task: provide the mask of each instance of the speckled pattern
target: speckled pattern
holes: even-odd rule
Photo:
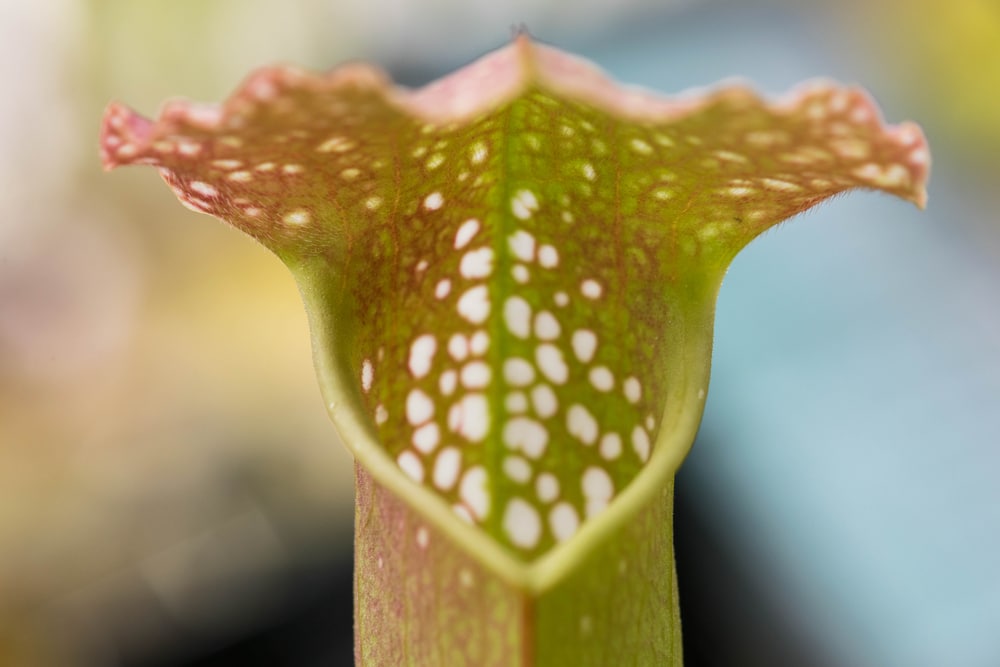
[[[583,101],[525,81],[517,96],[457,120],[434,122],[407,113],[405,102],[429,104],[434,86],[406,97],[391,91],[377,72],[355,66],[321,77],[289,69],[264,70],[222,108],[170,105],[155,125],[116,105],[107,114],[102,145],[106,164],[156,164],[187,206],[224,218],[287,257],[323,256],[336,265],[355,306],[357,337],[351,354],[356,383],[387,452],[409,478],[443,496],[460,519],[479,525],[501,543],[531,560],[572,537],[584,522],[598,515],[635,477],[651,456],[669,381],[661,337],[685,297],[677,282],[698,275],[720,275],[736,251],[764,229],[852,186],[878,188],[922,202],[928,156],[921,133],[913,126],[884,127],[872,102],[858,90],[816,84],[780,103],[767,103],[743,88],[724,89],[694,104],[649,100],[626,113],[612,114],[593,91]],[[514,52],[508,49],[471,66],[470,72],[492,71]],[[552,53],[538,50],[542,65]]]

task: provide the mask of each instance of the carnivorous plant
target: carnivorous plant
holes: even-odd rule
[[[708,388],[715,301],[725,270],[741,248],[773,225],[853,187],[881,190],[923,206],[930,154],[915,124],[886,125],[864,91],[827,82],[809,83],[772,102],[737,84],[675,100],[616,85],[587,63],[521,35],[507,46],[417,91],[395,87],[379,69],[352,63],[321,75],[283,66],[258,71],[219,107],[173,102],[153,122],[116,103],[105,112],[101,143],[104,165],[155,165],[185,206],[218,217],[262,243],[292,270],[308,311],[319,382],[333,422],[356,461],[355,659],[359,665],[681,665],[682,655],[672,535],[673,478],[697,431]]]

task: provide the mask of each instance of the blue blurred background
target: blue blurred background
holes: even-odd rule
[[[313,375],[305,319],[291,278],[264,250],[223,226],[183,209],[149,170],[99,171],[95,139],[106,101],[116,97],[151,115],[168,96],[220,101],[255,66],[286,60],[321,70],[355,57],[378,62],[404,84],[421,85],[506,42],[511,25],[526,23],[538,38],[596,61],[618,79],[669,93],[738,75],[775,94],[808,77],[825,76],[869,87],[890,121],[917,120],[927,131],[935,160],[927,212],[870,192],[839,198],[754,242],[733,264],[720,298],[712,385],[700,439],[678,478],[677,541],[688,664],[859,667],[1000,666],[1000,234],[1000,4],[992,0],[852,0],[829,4],[708,0],[465,1],[66,0],[32,3],[0,2],[0,75],[6,87],[0,111],[0,666],[344,665],[350,661],[352,464],[327,422]]]

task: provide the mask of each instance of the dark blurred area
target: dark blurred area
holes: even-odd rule
[[[242,609],[235,620],[195,625],[166,610],[154,587],[139,576],[128,576],[90,599],[86,609],[78,608],[61,620],[62,629],[78,635],[66,645],[75,651],[101,644],[101,658],[90,663],[135,667],[312,667],[353,664],[352,608],[352,563],[350,549],[333,549],[322,560],[286,567],[279,573],[272,573],[265,584],[270,602],[266,605]],[[680,474],[677,485],[675,535],[684,628],[685,664],[691,667],[797,665],[830,666],[807,633],[769,587],[765,578],[747,570],[698,511],[698,488],[690,489],[686,475]],[[245,599],[247,591],[263,587],[257,572],[252,580],[227,571],[225,563],[218,563],[205,590],[190,590],[192,605],[211,608],[213,597]],[[78,627],[85,616],[86,628]]]
[[[891,123],[912,118],[926,129],[934,158],[928,211],[862,192],[825,205],[752,244],[734,263],[720,297],[712,385],[700,439],[678,478],[676,538],[688,666],[807,665],[811,667],[994,667],[1000,664],[1000,410],[1000,197],[995,186],[1000,167],[1000,5],[993,0],[840,2],[685,0],[446,2],[295,0],[55,0],[45,3],[0,2],[0,71],[9,88],[0,108],[0,466],[0,666],[77,667],[351,664],[352,463],[328,422],[313,374],[305,317],[291,277],[266,251],[214,221],[184,210],[156,177],[142,170],[101,173],[95,144],[101,111],[110,99],[121,99],[148,115],[172,95],[219,101],[255,66],[291,61],[319,71],[356,57],[380,63],[407,86],[423,84],[506,42],[510,26],[525,23],[538,38],[592,59],[620,80],[672,93],[739,75],[771,95],[819,75],[872,89]]]

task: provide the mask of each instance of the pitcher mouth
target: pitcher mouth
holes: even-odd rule
[[[345,328],[331,325],[337,314],[329,308],[318,308],[318,303],[330,304],[321,286],[311,284],[309,267],[292,266],[309,314],[315,361],[320,385],[330,417],[343,441],[360,466],[377,483],[399,499],[501,580],[528,593],[538,594],[550,589],[568,577],[597,544],[628,522],[664,492],[672,492],[671,482],[693,443],[703,412],[709,381],[712,337],[700,334],[713,326],[716,288],[710,292],[700,313],[692,313],[687,325],[675,333],[676,358],[672,360],[676,380],[660,419],[662,424],[647,465],[600,514],[584,522],[575,536],[530,559],[507,547],[478,526],[458,518],[448,503],[432,490],[411,480],[387,453],[362,402],[353,371],[347,364],[338,336]]]

